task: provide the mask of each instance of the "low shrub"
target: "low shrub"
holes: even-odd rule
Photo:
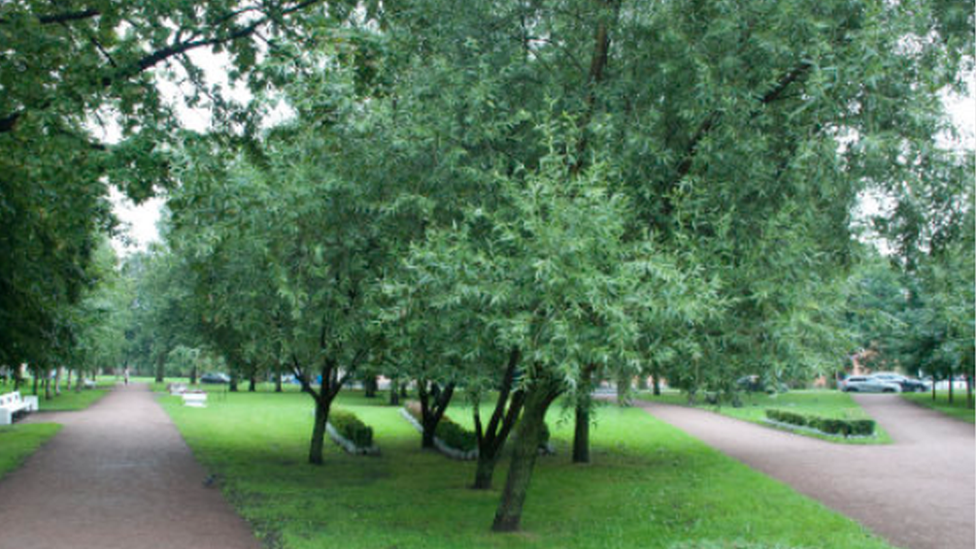
[[[766,409],[766,416],[771,420],[782,423],[815,429],[827,434],[847,437],[852,436],[873,436],[876,423],[872,420],[850,420],[830,418],[825,418],[817,416],[807,416],[797,413],[773,409]]]
[[[373,432],[372,428],[363,423],[357,416],[351,412],[343,410],[332,410],[329,415],[329,422],[338,433],[361,448],[368,448],[372,446],[373,442]]]
[[[473,450],[477,447],[477,442],[475,433],[466,429],[453,421],[445,415],[441,419],[434,434],[443,441],[449,447],[466,452]]]
[[[443,443],[452,448],[465,452],[469,452],[477,447],[477,439],[475,433],[466,429],[452,420],[446,414],[441,417],[435,431],[435,436],[439,438]],[[422,411],[420,403],[415,401],[411,401],[405,406],[407,410],[418,422],[422,423]]]

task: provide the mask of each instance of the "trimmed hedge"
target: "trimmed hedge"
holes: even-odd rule
[[[477,438],[475,433],[466,429],[452,420],[445,413],[441,418],[435,430],[435,436],[441,440],[446,446],[465,452],[469,452],[477,448]],[[420,403],[415,401],[407,402],[406,409],[415,419],[422,424],[422,412]]]
[[[351,412],[343,410],[331,410],[328,421],[337,432],[360,448],[368,448],[372,446],[373,438],[373,432],[372,428],[363,423],[356,415]]]
[[[466,429],[449,418],[445,415],[441,419],[435,431],[435,435],[443,441],[447,445],[453,448],[466,452],[473,450],[477,447],[477,439],[475,433]]]
[[[766,416],[772,421],[814,429],[830,435],[849,437],[854,436],[874,436],[876,423],[872,420],[848,420],[805,415],[787,411],[772,409],[766,409]]]

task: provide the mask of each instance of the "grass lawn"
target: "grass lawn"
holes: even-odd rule
[[[776,427],[764,422],[766,409],[780,409],[802,414],[841,419],[871,419],[849,394],[840,391],[822,390],[795,390],[782,394],[750,393],[743,395],[741,408],[735,408],[730,405],[716,406],[700,402],[697,407],[735,418],[774,428]],[[887,444],[891,442],[890,436],[878,425],[876,429],[877,437],[866,439],[848,439],[816,435],[798,431],[798,434],[819,438],[833,442],[851,444]],[[639,398],[652,402],[660,402],[679,405],[688,405],[687,396],[676,391],[671,391],[655,397],[649,393],[640,393]]]
[[[30,455],[45,442],[56,434],[63,427],[59,424],[47,423],[37,424],[17,424],[0,427],[0,480],[8,472],[16,468]]]
[[[45,398],[43,389],[39,389],[38,398],[39,411],[76,411],[85,409],[104,396],[115,382],[111,378],[107,377],[100,379],[95,389],[85,389],[81,391],[63,389],[60,395],[54,395],[52,389],[52,395],[50,399]],[[33,388],[32,383],[27,383],[20,388],[21,395],[32,395]],[[0,394],[13,391],[13,383],[0,384]]]
[[[468,489],[474,475],[474,462],[455,462],[436,453],[420,450],[420,435],[382,398],[368,400],[355,393],[340,395],[339,405],[352,411],[374,428],[376,442],[382,449],[382,457],[352,457],[328,441],[325,466],[315,467],[306,463],[312,416],[311,399],[300,393],[215,394],[205,409],[182,407],[177,397],[159,397],[201,463],[218,476],[223,492],[270,547],[293,549],[318,548],[612,548],[713,549],[733,547],[723,542],[738,540],[760,542],[749,549],[826,548],[886,548],[890,547],[850,520],[707,447],[638,409],[601,408],[592,435],[593,464],[582,466],[570,463],[571,422],[557,406],[548,418],[558,455],[540,458],[527,501],[521,533],[500,535],[488,532],[506,472],[506,461],[499,464],[493,491],[479,492]],[[467,409],[451,406],[450,417],[466,424]]]
[[[948,391],[937,391],[935,401],[932,400],[931,392],[925,393],[903,393],[902,397],[929,408],[936,410],[952,417],[972,423],[976,422],[976,410],[967,407],[967,399],[965,390],[954,391],[954,397],[952,405],[948,401]]]

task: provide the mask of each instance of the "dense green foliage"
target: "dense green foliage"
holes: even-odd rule
[[[329,418],[329,423],[345,438],[361,448],[370,448],[373,444],[373,430],[359,419],[353,412],[345,410],[336,409],[331,411]]]
[[[858,346],[903,340],[900,364],[944,375],[973,371],[973,154],[945,150],[938,138],[949,127],[939,94],[960,88],[973,62],[973,6],[952,0],[813,2],[802,0],[711,0],[675,2],[483,0],[453,10],[442,0],[169,2],[164,5],[107,0],[62,6],[26,0],[5,3],[0,14],[0,229],[0,279],[0,363],[152,364],[160,380],[169,365],[220,356],[236,382],[289,370],[316,404],[308,461],[323,464],[323,434],[332,404],[348,381],[384,373],[444,396],[433,418],[443,413],[456,386],[475,402],[495,388],[520,420],[509,477],[494,527],[517,529],[547,409],[564,392],[586,407],[594,371],[625,380],[648,370],[690,393],[731,394],[740,375],[757,375],[770,384],[836,371]],[[164,245],[127,263],[112,300],[98,299],[97,242],[114,226],[104,197],[110,183],[137,200],[165,190],[170,212]],[[882,194],[895,205],[873,225],[893,245],[909,303],[894,304],[900,292],[877,269],[851,284],[852,269],[865,259],[851,216],[864,192]],[[211,125],[203,134],[187,131],[159,89],[162,79],[185,80],[187,104],[212,108]],[[237,106],[189,55],[197,49],[226,54],[229,79],[249,85],[254,101]],[[270,127],[260,120],[278,102],[292,115]],[[95,138],[95,128],[115,124],[122,134],[117,144]],[[874,316],[893,317],[909,334],[876,336],[888,327]],[[86,322],[72,322],[79,303]]]

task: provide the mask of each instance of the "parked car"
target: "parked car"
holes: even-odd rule
[[[230,382],[230,377],[226,374],[218,372],[212,372],[204,374],[200,378],[200,383],[217,384],[224,384]]]
[[[902,392],[900,384],[885,381],[869,376],[851,376],[840,382],[839,387],[842,392],[866,392],[891,393]]]
[[[899,385],[903,392],[926,392],[931,386],[922,381],[909,378],[900,374],[889,372],[879,372],[869,375],[869,377],[890,383],[895,383]]]

